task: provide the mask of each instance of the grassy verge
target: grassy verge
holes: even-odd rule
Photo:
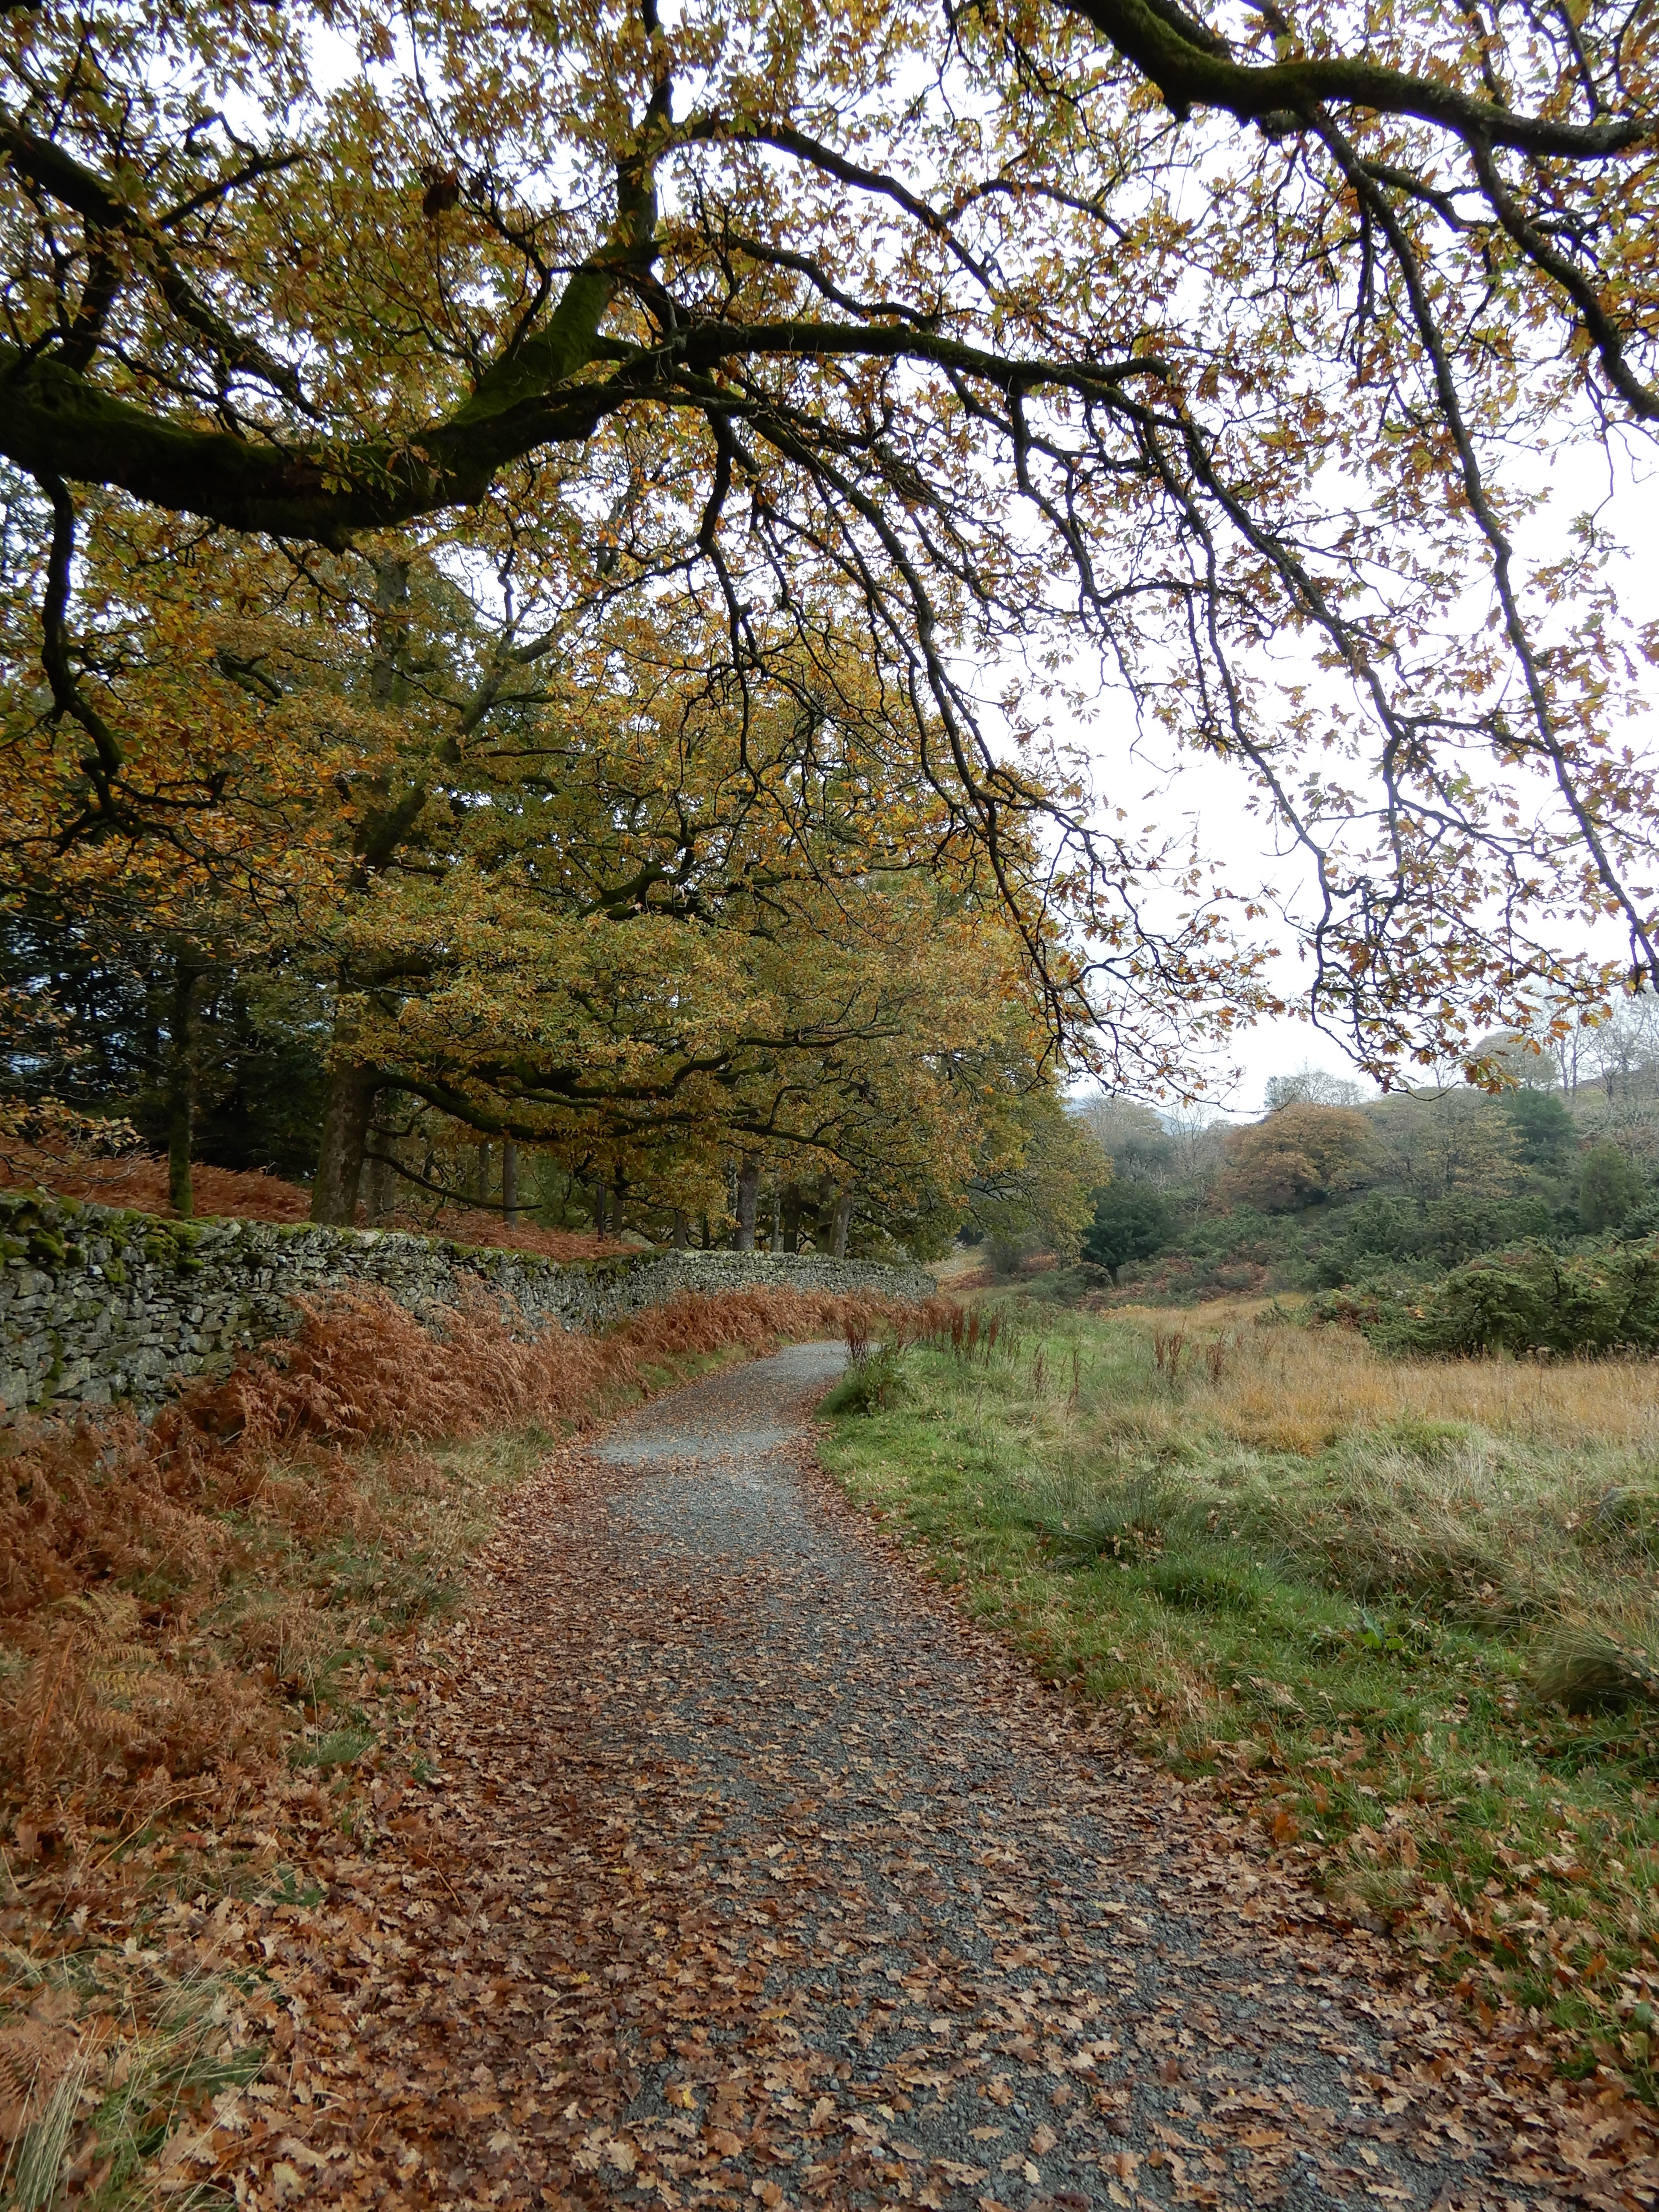
[[[1659,2022],[1659,1710],[1646,1657],[1659,1643],[1659,1366],[1389,1363],[1346,1333],[1308,1331],[1272,1306],[1207,1308],[1201,1317],[1133,1311],[1105,1318],[1010,1299],[994,1346],[927,1343],[872,1363],[833,1395],[824,1462],[859,1498],[921,1543],[966,1607],[1083,1698],[1117,1703],[1159,1756],[1257,1809],[1268,1837],[1349,1911],[1387,1922],[1474,2002],[1519,2004],[1555,2037],[1565,2071],[1613,2067],[1653,2100]]]

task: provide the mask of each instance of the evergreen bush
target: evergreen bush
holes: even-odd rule
[[[1413,1294],[1382,1287],[1332,1291],[1311,1302],[1310,1320],[1358,1328],[1382,1348],[1419,1355],[1545,1351],[1562,1355],[1651,1351],[1659,1346],[1659,1237],[1648,1237],[1564,1255],[1540,1244],[1474,1261]]]
[[[1641,1176],[1633,1164],[1613,1142],[1605,1140],[1591,1148],[1584,1157],[1579,1183],[1578,1212],[1583,1229],[1593,1235],[1620,1228],[1642,1194]]]

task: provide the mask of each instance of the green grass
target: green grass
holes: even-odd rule
[[[1221,1348],[1212,1373],[1200,1341],[1160,1372],[1152,1316],[1103,1320],[1015,1300],[1003,1309],[1017,1328],[988,1359],[915,1346],[880,1392],[846,1385],[833,1401],[824,1462],[855,1497],[901,1525],[964,1604],[1078,1698],[1120,1708],[1147,1749],[1253,1805],[1271,1838],[1347,1909],[1385,1921],[1474,2001],[1502,1991],[1554,2031],[1565,2071],[1614,2064],[1650,2099],[1656,2088],[1649,2043],[1659,1971],[1659,1712],[1643,1656],[1653,1650],[1659,1490],[1647,1475],[1652,1370],[1613,1370],[1601,1395],[1581,1372],[1554,1382],[1446,1369],[1390,1370],[1364,1347],[1237,1312],[1208,1332]],[[1573,1432],[1583,1408],[1606,1400],[1606,1431]],[[1274,1427],[1304,1439],[1298,1451],[1272,1448]]]
[[[265,2054],[234,2033],[246,1994],[245,1978],[223,1974],[169,1975],[153,1952],[133,1969],[145,1984],[144,2019],[107,2043],[89,2038],[57,2077],[0,2161],[0,2202],[9,2212],[46,2212],[60,2202],[64,2158],[74,2136],[85,2139],[88,2192],[79,2199],[94,2212],[111,2212],[156,2197],[138,2186],[142,2170],[179,2124],[200,2115],[221,2092],[244,2087],[259,2076]],[[10,1948],[7,1954],[14,2000],[58,1992],[84,2001],[106,1996],[107,1963],[88,1950],[36,1960]],[[229,2202],[218,2191],[175,2184],[167,2191],[167,2202],[184,2207]]]
[[[376,1741],[374,1731],[360,1723],[349,1724],[301,1739],[289,1747],[289,1765],[322,1770],[354,1766]]]

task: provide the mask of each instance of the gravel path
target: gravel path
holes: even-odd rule
[[[367,2203],[1007,2207],[1250,2204],[1510,2207],[1650,2200],[1559,2083],[1493,2063],[1377,1939],[1328,1929],[1316,1903],[1266,1863],[1243,1829],[1188,1807],[1169,1778],[1071,1728],[1066,1711],[926,1591],[811,1467],[807,1410],[842,1359],[840,1346],[805,1346],[690,1387],[632,1414],[516,1499],[493,1557],[494,1595],[449,1647],[454,1668],[420,1723],[434,1775],[386,1813],[394,1848],[336,1866],[327,1910],[355,1931],[313,2008],[294,2088],[305,2107],[289,2166],[310,2197]]]

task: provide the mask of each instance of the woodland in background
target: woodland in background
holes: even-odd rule
[[[1316,1292],[1314,1313],[1364,1328],[1381,1342],[1414,1352],[1650,1350],[1659,1343],[1659,1003],[1644,994],[1627,1000],[1613,1021],[1570,1039],[1552,1060],[1493,1040],[1492,1049],[1511,1087],[1489,1093],[1459,1085],[1364,1099],[1355,1083],[1310,1066],[1268,1085],[1268,1114],[1243,1127],[1100,1097],[1080,1103],[1078,1115],[1112,1158],[1114,1170],[1082,1245],[1080,1270],[1054,1278],[1060,1295],[1108,1295],[1179,1303],[1267,1292]],[[1018,1247],[993,1250],[1006,1273],[1020,1263]]]

